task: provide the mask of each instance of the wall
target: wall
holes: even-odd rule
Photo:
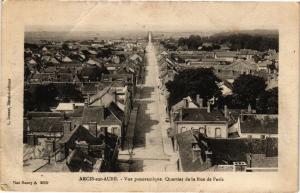
[[[198,128],[203,127],[205,128],[207,137],[214,138],[216,138],[216,128],[220,128],[221,139],[222,138],[227,138],[228,136],[228,132],[227,128],[228,128],[227,124],[223,123],[219,124],[212,124],[194,123],[175,123],[175,127],[177,127],[177,133],[180,133],[188,130],[195,129],[200,129]],[[185,127],[185,129],[181,131],[182,126],[183,127]]]

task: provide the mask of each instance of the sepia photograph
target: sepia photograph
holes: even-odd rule
[[[297,192],[299,163],[299,41],[299,3],[164,1],[52,1],[10,0],[2,2],[1,35],[1,52],[0,183],[1,191],[34,191],[133,192]]]
[[[157,31],[120,33],[116,32],[107,33],[99,31],[74,32],[70,33],[64,32],[31,31],[25,32],[24,51],[24,111],[23,162],[24,170],[30,172],[187,172],[217,171],[248,172],[277,171],[278,161],[278,30],[247,30],[238,32],[161,32]]]

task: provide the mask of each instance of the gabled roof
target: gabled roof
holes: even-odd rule
[[[266,88],[266,90],[270,90],[274,88],[278,87],[278,80],[276,79],[271,79],[268,83],[268,84]]]
[[[188,104],[189,102],[188,106],[191,108],[197,108],[197,106],[193,101],[189,95],[188,97],[187,97],[184,99],[183,99],[171,107],[172,111],[174,112],[179,110],[185,107],[185,99],[187,99]]]
[[[111,90],[111,86],[108,86],[103,89],[99,91],[94,95],[90,97],[90,99],[89,103],[91,104],[97,100],[100,99]]]
[[[62,117],[34,117],[29,120],[29,127],[31,132],[62,132],[63,128],[63,122],[64,118]],[[26,127],[28,126],[26,122]]]
[[[215,55],[218,57],[237,57],[237,54],[239,54],[235,51],[217,51],[219,52],[215,52]]]
[[[93,106],[95,107],[90,107],[84,108],[83,113],[83,123],[96,122],[97,124],[101,124],[101,123],[104,119],[104,107],[102,106]]]
[[[123,121],[125,116],[124,112],[113,102],[110,102],[112,103],[108,106],[108,110],[121,121]]]
[[[37,64],[35,60],[32,59],[27,62],[31,65],[36,65]]]
[[[201,108],[182,108],[182,121],[186,121],[205,122],[225,122],[227,121],[223,114],[220,111],[211,109],[211,112],[209,113],[208,114],[207,109]],[[179,121],[179,116],[175,117],[175,121]]]
[[[69,57],[65,56],[64,58],[63,56],[62,62],[72,62],[72,61]]]
[[[257,64],[251,61],[245,60],[238,60],[229,65],[225,66],[224,66],[223,70],[232,70],[234,71],[245,72],[249,70],[255,71],[259,69],[257,69]]]
[[[161,55],[167,55],[169,54],[165,51],[163,51],[162,50]]]
[[[100,65],[100,63],[94,60],[90,59],[85,63],[92,65]]]
[[[116,124],[120,125],[122,123],[124,115],[122,111],[113,103],[111,103],[109,107],[106,108],[102,106],[95,106],[85,107],[83,113],[83,118],[82,123],[96,122],[98,124]]]
[[[130,60],[134,60],[132,61],[139,59],[137,60],[142,61],[142,57],[137,54],[133,54],[130,58]]]

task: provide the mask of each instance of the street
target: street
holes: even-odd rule
[[[165,112],[165,104],[163,100],[163,96],[160,96],[158,87],[159,83],[157,59],[155,53],[155,48],[151,41],[151,37],[149,35],[149,42],[147,48],[147,55],[146,55],[148,62],[145,75],[145,83],[141,87],[141,94],[138,102],[140,106],[138,113],[137,122],[135,131],[133,155],[133,163],[130,168],[130,171],[134,171],[139,172],[143,171],[147,172],[158,171],[176,171],[176,165],[177,157],[172,148],[171,141],[167,136],[167,129],[170,125],[165,122],[166,113]]]

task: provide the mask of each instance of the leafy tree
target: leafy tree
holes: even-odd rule
[[[234,81],[233,86],[233,94],[240,100],[241,108],[246,108],[250,103],[252,107],[255,107],[256,103],[256,99],[265,91],[266,85],[264,79],[260,77],[251,75],[241,75]]]
[[[256,109],[258,113],[275,114],[279,113],[278,112],[278,87],[277,87],[270,90],[263,92],[259,97],[257,102]]]
[[[102,74],[105,73],[103,74],[107,74],[109,73],[107,69],[103,66],[104,67],[92,66],[87,66],[89,67],[85,67],[81,70],[80,75],[81,79],[83,79],[83,77],[88,77],[88,80],[93,81],[100,81],[101,79]]]
[[[221,96],[221,91],[217,84],[220,81],[213,72],[213,69],[209,68],[210,69],[204,68],[197,69],[187,69],[182,71],[178,74],[175,75],[174,80],[167,83],[166,87],[170,94],[168,101],[169,108],[181,100],[185,97],[190,96],[194,98],[198,94],[200,94],[200,97],[204,99],[204,103],[205,102],[214,96],[217,97]]]
[[[38,85],[32,94],[33,97],[36,105],[37,111],[50,111],[50,109],[49,107],[53,106],[57,103],[56,98],[58,93],[54,85],[53,84],[49,84],[47,85]]]
[[[187,49],[193,50],[197,50],[199,46],[201,46],[203,42],[200,36],[198,35],[192,35],[187,38],[184,38],[182,37],[178,39],[178,46],[182,46],[182,47],[186,46],[189,48]]]
[[[72,102],[70,101],[79,102],[83,102],[84,100],[82,93],[78,90],[76,89],[74,84],[65,84],[61,90],[61,92],[59,92],[58,96],[61,100],[63,102]]]

